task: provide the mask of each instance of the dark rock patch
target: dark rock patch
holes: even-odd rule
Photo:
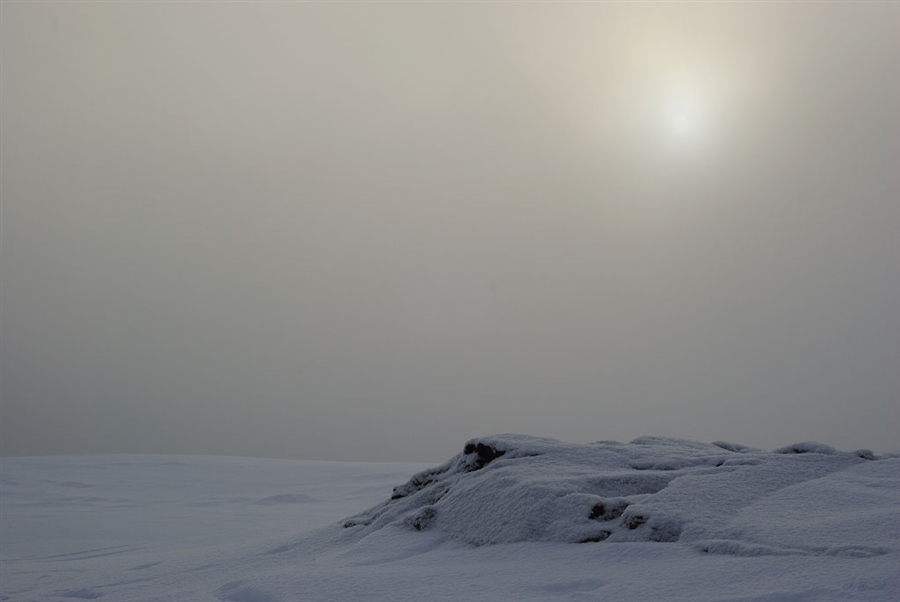
[[[634,516],[627,517],[624,522],[625,526],[630,530],[634,530],[647,522],[648,518],[640,515],[632,515]]]
[[[474,471],[482,468],[497,458],[502,456],[506,453],[505,450],[498,450],[492,446],[481,443],[469,442],[464,448],[464,455],[475,454],[475,458],[468,464],[468,471]]]
[[[433,483],[446,473],[450,466],[446,464],[434,469],[423,471],[413,476],[408,482],[401,486],[395,487],[394,486],[390,500],[394,500],[406,497],[425,488]]]
[[[621,516],[629,504],[623,502],[621,503],[600,503],[595,505],[592,509],[589,515],[589,519],[606,521],[613,520]]]
[[[814,442],[802,442],[774,450],[774,453],[783,454],[794,454],[815,453],[829,455],[833,455],[837,452],[835,449],[827,445]]]
[[[606,540],[611,535],[611,531],[602,531],[594,536],[584,538],[578,541],[578,543],[585,543],[600,542]]]
[[[422,509],[414,515],[407,519],[407,524],[416,530],[419,531],[426,529],[430,524],[436,515],[436,509],[430,506]]]

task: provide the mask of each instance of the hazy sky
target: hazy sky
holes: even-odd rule
[[[5,455],[98,452],[208,453],[301,458],[442,461],[478,435],[517,431],[576,442],[658,435],[772,448],[813,439],[843,449],[900,449],[900,3],[186,3],[4,2],[1,9],[2,165],[0,200],[0,452]]]

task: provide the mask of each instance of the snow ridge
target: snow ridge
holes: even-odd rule
[[[404,484],[394,488],[390,499],[340,523],[361,538],[386,528],[420,531],[435,530],[464,543],[479,545],[529,541],[583,543],[602,542],[695,542],[701,552],[743,555],[842,553],[833,546],[804,546],[792,541],[755,541],[754,533],[740,529],[740,513],[778,492],[875,459],[871,451],[839,452],[824,444],[802,443],[767,452],[724,442],[706,443],[646,436],[625,444],[606,440],[586,445],[567,444],[552,439],[506,434],[469,440],[461,452],[440,466],[420,472]],[[878,554],[881,550],[847,548],[846,555]]]

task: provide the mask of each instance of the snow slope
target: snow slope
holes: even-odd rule
[[[804,443],[769,452],[723,443],[711,444],[656,438],[577,445],[518,435],[502,435],[469,441],[461,453],[440,466],[161,456],[104,456],[3,459],[0,463],[0,600],[198,600],[244,602],[287,600],[699,600],[771,602],[825,600],[900,600],[900,454],[842,453],[820,444]]]

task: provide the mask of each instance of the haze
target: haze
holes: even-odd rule
[[[499,432],[528,433],[577,443],[649,435],[728,441],[769,449],[811,439],[842,449],[900,449],[900,6],[897,2],[796,3],[1,3],[2,188],[0,196],[0,454],[13,455],[109,452],[224,454],[315,459],[444,461],[472,437]]]

